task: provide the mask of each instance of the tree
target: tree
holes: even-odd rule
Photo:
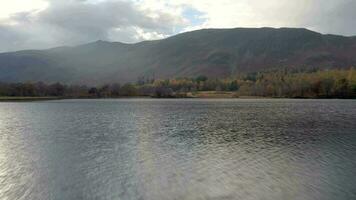
[[[121,95],[126,96],[134,96],[138,95],[138,92],[136,87],[132,84],[128,83],[121,87],[120,92],[121,90]]]
[[[93,88],[90,88],[88,92],[90,96],[96,97],[100,96],[98,94],[98,89],[95,87],[91,87]]]
[[[201,75],[196,78],[196,82],[200,83],[198,82],[204,82],[208,80],[209,79],[205,76]]]
[[[112,84],[111,87],[111,95],[115,97],[118,97],[120,94],[120,84],[116,83],[114,84]]]
[[[338,80],[335,85],[335,92],[337,96],[341,98],[345,98],[348,97],[348,80],[344,78],[343,78],[339,80]]]
[[[174,96],[174,93],[172,89],[171,88],[162,86],[163,87],[160,87],[156,88],[155,93],[155,97],[162,98],[169,98]]]
[[[321,80],[321,87],[322,95],[326,97],[330,97],[331,95],[332,89],[334,84],[334,80],[330,78],[326,78],[326,79]]]
[[[59,83],[56,83],[49,86],[49,95],[52,96],[64,96],[66,88],[65,87],[65,86]]]
[[[231,82],[229,88],[230,91],[236,91],[240,88],[239,87],[237,80],[235,80]]]
[[[103,85],[99,90],[99,97],[110,97],[111,95],[110,86],[108,85]]]

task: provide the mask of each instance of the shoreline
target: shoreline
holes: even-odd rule
[[[57,100],[66,99],[68,98],[60,97],[0,97],[0,102],[25,102],[36,101],[40,101]]]
[[[303,98],[297,97],[299,98],[274,97],[249,96],[230,97],[212,96],[207,97],[205,96],[183,97],[160,97],[138,96],[126,96],[128,97],[122,96],[124,97],[0,97],[0,103],[3,102],[25,102],[46,101],[61,100],[82,99],[86,100],[109,99],[267,99],[265,100],[272,99],[287,99],[296,100],[300,99],[311,100],[338,100],[336,99],[343,100],[356,100],[356,99],[350,98],[309,98],[307,97]]]

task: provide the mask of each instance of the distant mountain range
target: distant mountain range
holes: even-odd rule
[[[0,82],[14,82],[35,81],[89,84],[98,84],[114,82],[127,82],[134,81],[143,76],[152,78],[191,77],[202,75],[210,77],[225,77],[239,73],[254,72],[280,68],[302,69],[309,68],[348,68],[356,65],[356,37],[348,37],[333,35],[325,35],[305,29],[285,28],[276,29],[272,28],[238,28],[234,29],[207,29],[184,33],[165,39],[153,41],[146,41],[134,44],[101,41],[73,47],[61,47],[45,50],[29,50],[5,53],[0,53]]]

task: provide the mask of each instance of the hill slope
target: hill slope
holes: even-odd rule
[[[74,47],[62,47],[45,50],[30,50],[6,53],[0,54],[0,81],[14,82],[21,81],[35,81],[96,84],[112,82],[121,82],[134,81],[141,76],[160,78],[205,75],[212,77],[223,77],[242,72],[252,72],[284,67],[293,68],[306,68],[310,67],[321,68],[347,68],[351,66],[356,66],[356,38],[331,35],[324,35],[304,29],[280,28],[282,29],[264,28],[257,29],[249,28],[238,28],[234,29],[207,29],[184,33],[163,40],[149,41],[133,44],[113,43],[101,41]]]

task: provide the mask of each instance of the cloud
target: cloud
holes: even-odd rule
[[[320,32],[347,35],[356,35],[356,0],[300,0],[296,1],[278,0],[164,0],[26,0],[25,4],[20,0],[13,0],[14,3],[4,3],[0,9],[0,35],[0,51],[8,51],[32,48],[46,48],[64,45],[74,45],[99,40],[130,42],[162,38],[182,32],[204,28],[262,27],[304,27]]]
[[[13,0],[9,1],[3,1],[1,2],[0,11],[0,19],[2,18],[6,18],[7,16],[12,14],[15,13],[27,11],[40,10],[46,8],[48,4],[46,1],[42,0]]]
[[[203,23],[192,27],[187,27],[187,30],[202,28],[221,28],[244,27],[298,27],[309,28],[316,31],[324,33],[330,33],[346,35],[356,35],[356,23],[354,19],[356,19],[356,0],[300,0],[296,1],[278,0],[218,0],[167,0],[166,4],[174,6],[180,5],[190,7],[202,13],[201,18],[205,19]]]
[[[352,0],[340,0],[336,1],[332,0],[325,0],[323,1],[319,0],[317,4],[315,1],[310,10],[310,12],[304,14],[304,19],[300,20],[300,24],[311,28],[321,32],[326,33],[340,34],[345,35],[352,36],[356,35],[356,1]]]
[[[157,39],[172,35],[177,27],[185,27],[187,22],[183,17],[163,11],[159,11],[141,7],[139,4],[131,1],[96,1],[74,0],[48,0],[48,7],[40,12],[36,11],[28,11],[14,14],[10,16],[0,24],[0,32],[1,36],[6,36],[0,38],[1,50],[5,51],[29,48],[44,48],[61,45],[74,45],[88,42],[96,40],[118,40],[124,42],[135,42],[150,39]]]

